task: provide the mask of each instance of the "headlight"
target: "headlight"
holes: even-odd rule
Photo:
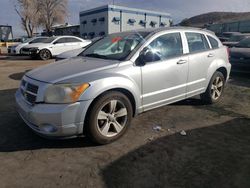
[[[72,103],[78,101],[83,92],[90,86],[88,83],[83,83],[85,84],[58,84],[49,86],[45,92],[44,101],[47,103]]]

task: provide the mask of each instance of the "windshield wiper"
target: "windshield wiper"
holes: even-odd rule
[[[108,57],[104,55],[96,54],[92,53],[94,54],[87,54],[83,56],[90,57],[99,58],[104,59],[108,59]]]

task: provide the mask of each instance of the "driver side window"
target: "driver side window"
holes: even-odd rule
[[[182,41],[180,33],[169,33],[171,34],[166,34],[161,36],[157,38],[149,44],[148,49],[156,56],[158,56],[158,58],[156,59],[163,60],[179,56],[183,55],[183,50]]]

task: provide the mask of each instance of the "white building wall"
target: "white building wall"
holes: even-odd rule
[[[107,25],[108,19],[108,12],[99,12],[101,13],[92,14],[84,16],[80,16],[80,31],[81,37],[84,37],[83,34],[86,33],[88,34],[88,39],[89,37],[90,39],[89,34],[93,32],[95,33],[95,37],[99,36],[100,31],[101,32],[105,32],[105,34],[108,34],[108,23]],[[99,18],[102,18],[103,16],[105,20],[103,21],[99,21]],[[93,18],[94,19],[97,19],[97,21],[96,23],[92,23]],[[88,22],[85,24],[83,24],[84,21]]]
[[[108,34],[119,32],[120,32],[120,31],[121,25],[120,27],[121,21],[117,22],[114,22],[114,17],[119,17],[117,18],[121,19],[120,16],[120,12],[113,11],[109,11],[108,13],[108,17],[109,19],[107,23],[108,25]]]
[[[133,30],[146,28],[144,26],[140,25],[140,20],[144,20],[145,18],[145,16],[141,14],[135,14],[127,13],[123,13],[122,16],[122,25],[123,31],[128,31]],[[136,22],[132,24],[133,23],[129,23],[129,19],[134,19]]]
[[[165,13],[155,12],[147,10],[136,9],[118,6],[110,5],[105,6],[101,7],[87,11],[80,12],[80,27],[81,37],[83,37],[83,34],[86,33],[88,34],[88,38],[90,38],[89,33],[95,32],[95,37],[99,36],[99,32],[105,32],[105,34],[115,33],[117,32],[134,30],[146,28],[153,28],[150,22],[156,22],[155,28],[160,27],[160,20],[166,24],[165,27],[171,26],[169,20],[171,19],[169,15]],[[97,19],[97,20],[101,17],[105,17],[105,21],[101,22],[97,21],[94,25],[90,20]],[[139,22],[146,19],[147,22],[145,26]],[[135,21],[134,23],[130,23],[128,19],[134,19]],[[119,21],[115,22],[113,18],[118,18]],[[87,21],[87,24],[83,24],[83,21]],[[84,15],[85,16],[81,16],[81,14]],[[161,20],[160,18],[161,15]]]

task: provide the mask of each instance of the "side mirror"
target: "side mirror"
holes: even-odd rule
[[[152,50],[151,50],[147,47],[145,47],[140,53],[140,54],[136,61],[136,65],[140,66],[144,66],[145,64],[151,62],[158,61],[162,58],[158,57],[160,56],[152,52]]]

